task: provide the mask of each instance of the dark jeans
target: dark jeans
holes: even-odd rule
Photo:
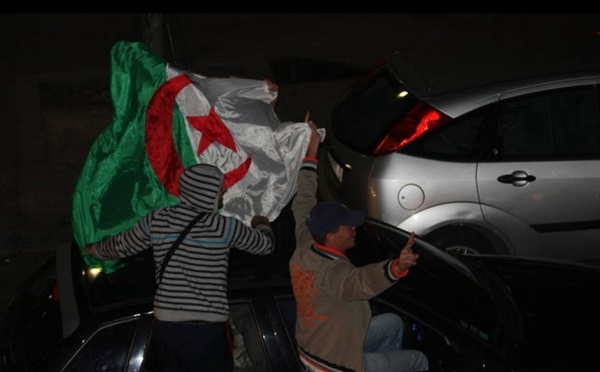
[[[165,322],[154,319],[153,333],[148,348],[145,354],[142,370],[154,372],[233,372],[232,342],[231,333],[228,322],[196,324],[192,323]]]

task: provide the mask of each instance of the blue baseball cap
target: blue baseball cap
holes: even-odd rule
[[[351,210],[344,205],[336,201],[323,201],[315,205],[311,210],[305,222],[309,230],[313,235],[318,236],[333,231],[342,225],[352,227],[356,227],[360,225],[364,222],[366,215],[364,211]]]

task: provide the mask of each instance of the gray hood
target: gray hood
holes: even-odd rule
[[[223,181],[224,176],[218,168],[212,165],[204,164],[195,164],[185,169],[179,180],[179,190],[181,203],[187,204],[192,206],[196,209],[209,212],[218,212],[218,200],[217,196]]]

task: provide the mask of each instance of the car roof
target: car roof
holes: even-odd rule
[[[447,41],[398,51],[389,56],[388,63],[394,74],[403,84],[422,99],[464,89],[527,78],[539,78],[545,76],[595,71],[600,73],[600,32],[595,30],[574,28],[570,29],[557,28],[552,30],[523,30],[498,34],[486,34],[458,40]]]

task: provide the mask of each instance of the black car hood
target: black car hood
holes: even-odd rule
[[[600,371],[600,362],[597,356],[597,342],[589,342],[591,336],[600,333],[600,267],[584,265],[560,261],[523,258],[511,256],[483,256],[465,258],[464,261],[477,262],[491,275],[497,276],[506,287],[518,309],[523,326],[523,334],[511,356],[521,364],[539,365],[540,361],[559,370],[569,370],[578,365],[581,370],[591,369]]]

